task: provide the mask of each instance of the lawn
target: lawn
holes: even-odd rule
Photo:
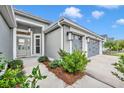
[[[124,53],[116,53],[118,54],[113,54],[113,56],[120,56],[124,55]]]

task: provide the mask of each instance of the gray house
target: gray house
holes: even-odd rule
[[[72,54],[73,50],[77,49],[81,51],[85,51],[87,56],[90,57],[95,55],[102,54],[102,43],[104,39],[99,35],[96,34],[66,18],[62,18],[60,19],[56,22],[52,23],[49,21],[30,14],[30,13],[23,12],[18,10],[13,10],[11,6],[0,6],[0,52],[4,52],[2,53],[5,54],[10,57],[12,56],[13,58],[14,59],[18,57],[28,57],[45,55],[49,57],[49,58],[56,59],[59,57],[58,52],[59,49],[62,49]],[[11,11],[11,13],[6,9],[8,7]],[[2,27],[2,31],[1,29]]]

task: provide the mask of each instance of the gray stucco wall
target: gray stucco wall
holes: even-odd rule
[[[13,56],[13,39],[12,41],[13,34],[12,29],[11,31],[5,21],[1,15],[0,13],[0,52],[1,52],[6,56],[9,58],[12,58]]]
[[[59,58],[58,52],[61,47],[61,33],[60,28],[59,28],[55,30],[46,34],[45,37],[45,55],[51,58],[57,59],[58,58]]]

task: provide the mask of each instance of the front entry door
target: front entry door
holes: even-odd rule
[[[41,55],[41,34],[34,34],[34,54],[37,55]]]
[[[31,42],[29,37],[19,37],[18,35],[17,40],[17,57],[27,57],[31,56],[31,49],[30,51]]]

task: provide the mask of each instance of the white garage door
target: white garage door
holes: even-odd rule
[[[99,54],[99,41],[93,39],[89,39],[88,46],[88,57],[94,56]]]
[[[73,50],[78,50],[82,51],[82,37],[78,35],[73,35],[73,37],[72,46]]]

